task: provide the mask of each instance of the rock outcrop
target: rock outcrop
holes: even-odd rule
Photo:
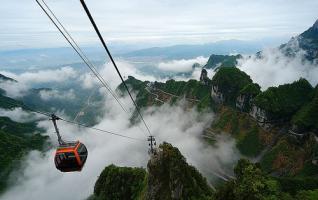
[[[200,83],[207,86],[210,85],[211,80],[208,78],[208,74],[206,69],[202,69],[200,77]]]
[[[260,87],[259,85],[255,83],[251,83],[246,86],[240,91],[239,95],[236,100],[236,107],[241,111],[248,112],[251,110],[252,104],[253,99],[259,94],[261,93]]]
[[[208,185],[206,180],[194,167],[187,164],[186,159],[182,155],[178,149],[167,143],[162,143],[159,147],[157,154],[152,157],[148,163],[148,184],[146,198],[150,200],[163,199],[209,199],[212,194],[212,190]]]
[[[235,106],[237,97],[239,96],[239,93],[244,87],[252,82],[251,78],[244,72],[237,68],[223,67],[221,67],[214,76],[212,80],[212,86],[211,97],[218,103],[227,104],[225,105]]]
[[[103,199],[108,200],[118,199],[131,200],[135,199],[144,200],[162,200],[185,199],[193,199],[208,200],[212,199],[212,190],[205,179],[194,167],[189,165],[178,149],[167,143],[163,143],[159,147],[156,154],[151,157],[147,165],[148,171],[142,168],[120,167],[112,165],[105,168],[99,177],[94,188],[94,194],[88,199],[93,200],[98,200]]]
[[[222,104],[224,102],[224,98],[223,93],[219,90],[218,86],[216,86],[212,85],[211,96],[214,101],[219,104]]]

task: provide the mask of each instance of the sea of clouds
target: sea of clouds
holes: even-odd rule
[[[55,149],[53,148],[45,152],[33,151],[25,156],[19,169],[12,173],[10,180],[10,187],[0,198],[5,200],[22,199],[84,199],[92,194],[95,182],[105,166],[112,164],[122,166],[145,167],[149,158],[148,152],[147,131],[141,122],[133,126],[130,122],[130,116],[121,109],[115,101],[111,101],[112,97],[100,88],[101,93],[105,94],[105,101],[101,110],[106,111],[94,127],[118,133],[143,140],[137,141],[97,132],[93,130],[83,128],[58,121],[58,126],[65,140],[79,140],[86,144],[89,151],[87,162],[82,172],[70,173],[62,173],[55,169],[53,158]],[[231,173],[231,170],[226,171],[224,166],[231,166],[240,157],[233,138],[222,136],[216,138],[217,142],[214,146],[206,144],[201,136],[204,129],[209,127],[214,118],[213,113],[200,113],[193,109],[186,109],[185,102],[181,100],[177,105],[172,106],[167,104],[160,107],[150,107],[143,111],[143,116],[158,143],[166,141],[178,147],[189,163],[195,166],[212,181],[216,179],[216,174]],[[121,60],[118,64],[124,76],[132,75],[138,79],[156,81],[156,76],[146,75],[139,71],[132,65]],[[38,120],[34,115],[17,108],[13,110],[0,110],[0,116],[7,116],[16,121],[25,122],[32,117]],[[120,81],[111,65],[107,62],[99,72],[114,90]],[[42,119],[37,125],[45,130],[44,135],[48,135],[53,146],[57,147],[57,139],[50,121]],[[79,75],[79,84],[84,88],[92,89],[100,86],[94,77],[88,73]],[[51,72],[53,76],[61,70],[69,72],[57,79],[48,79],[49,82],[67,81],[77,74],[76,70],[68,68],[63,68]],[[38,83],[39,79],[26,78],[32,75],[21,74],[3,73],[23,83],[29,88],[32,86],[33,80]],[[53,90],[44,94],[44,100],[51,98],[70,98]],[[129,97],[122,97],[120,100],[130,112],[134,110]],[[198,80],[200,69],[193,70],[193,75]],[[58,114],[63,118],[70,119],[62,111]],[[186,80],[185,76],[176,78],[180,80]],[[17,89],[22,84],[16,84]],[[39,74],[44,74],[40,70]],[[32,77],[36,77],[33,73]]]

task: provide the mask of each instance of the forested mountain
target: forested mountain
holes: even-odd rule
[[[31,122],[23,123],[14,121],[8,117],[0,116],[0,152],[1,150],[0,159],[0,192],[3,192],[7,184],[9,177],[10,173],[15,169],[19,168],[22,157],[26,155],[31,150],[42,150],[47,137],[43,136],[40,133],[44,131],[36,127],[36,122]],[[9,109],[9,110],[21,107],[23,108],[23,103],[8,97],[3,94],[0,94],[0,109]]]
[[[157,107],[167,104],[180,107],[187,111],[195,111],[200,115],[210,115],[214,117],[202,133],[198,133],[200,142],[209,147],[215,145],[215,137],[226,136],[232,138],[240,154],[244,159],[239,160],[233,169],[234,177],[218,182],[213,187],[195,167],[188,164],[186,159],[177,148],[166,142],[162,142],[151,156],[146,169],[141,168],[119,167],[112,165],[107,166],[98,177],[94,189],[94,194],[88,198],[93,200],[108,199],[141,199],[150,200],[157,199],[230,200],[234,199],[249,200],[280,199],[286,200],[293,199],[318,199],[318,189],[318,85],[311,85],[307,80],[303,78],[262,91],[260,86],[252,80],[249,74],[236,68],[237,60],[242,56],[218,55],[213,54],[202,69],[200,78],[184,81],[180,81],[171,79],[164,82],[141,81],[130,75],[125,82],[129,88],[136,96],[136,102],[139,108],[143,111],[152,106]],[[3,116],[0,119],[0,176],[0,192],[4,190],[10,177],[10,172],[19,167],[19,163],[22,157],[32,150],[43,150],[47,137],[40,135],[44,130],[37,128],[37,120],[22,123]],[[0,88],[0,109],[11,110],[19,108],[24,111],[26,105],[47,111],[57,111],[52,106],[58,102],[62,102],[66,112],[75,116],[84,100],[65,102],[49,99],[42,101],[41,92],[54,94],[55,90],[50,88],[29,89],[24,96],[16,99],[6,96],[5,88]],[[297,40],[300,49],[307,51],[306,59],[314,63],[317,56],[316,42],[318,27],[318,21],[311,28],[286,44],[279,47],[289,56],[295,56],[296,51],[290,46]],[[95,111],[87,114],[91,126],[95,122],[92,115],[104,110]],[[120,84],[117,89],[121,96],[126,95],[124,84]],[[134,125],[138,119],[136,109],[132,116],[130,125]],[[0,75],[0,81],[17,82],[11,78]],[[207,69],[214,69],[214,77],[207,77]],[[150,51],[138,53],[154,53]],[[152,49],[156,53],[159,49]],[[88,98],[87,105],[91,104]]]
[[[229,182],[217,189],[216,193],[206,199],[261,199],[265,198],[292,199],[309,199],[316,196],[318,191],[309,191],[318,188],[318,167],[315,163],[318,155],[316,138],[318,134],[315,124],[316,119],[315,114],[316,89],[305,79],[296,80],[292,83],[269,88],[262,92],[259,85],[253,82],[249,75],[234,67],[220,67],[208,84],[198,80],[181,81],[169,80],[164,83],[156,82],[144,82],[131,77],[126,80],[127,85],[137,94],[137,102],[140,107],[145,108],[151,105],[159,106],[165,103],[173,104],[178,100],[184,99],[189,107],[195,107],[200,111],[213,110],[217,116],[210,128],[216,134],[229,133],[235,138],[237,147],[243,155],[258,163],[256,165],[243,160],[239,162],[235,170],[237,180]],[[253,191],[247,189],[258,183],[263,183],[258,187]],[[295,135],[295,125],[307,128],[299,129]],[[121,84],[118,88],[123,91]]]

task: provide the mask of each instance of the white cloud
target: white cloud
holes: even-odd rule
[[[238,60],[238,68],[244,71],[249,75],[250,75],[254,82],[259,83],[263,90],[264,90],[271,86],[276,86],[287,83],[290,83],[297,80],[302,77],[302,78],[306,78],[314,87],[318,82],[318,66],[307,61],[303,60],[305,52],[301,51],[298,52],[295,57],[286,57],[279,49],[275,48],[276,49],[264,49],[261,60],[254,55],[250,57],[246,56],[242,59]]]
[[[157,67],[161,70],[165,71],[176,72],[188,72],[192,71],[192,67],[194,63],[198,63],[201,65],[203,65],[207,63],[208,60],[209,59],[201,56],[194,59],[187,59],[189,60],[183,59],[179,60],[175,60],[164,62],[159,63]]]
[[[59,92],[61,91],[55,90],[41,90],[39,94],[40,94],[41,99],[45,100],[46,101],[51,99],[68,100],[74,100],[76,97],[73,89],[70,89],[70,90]]]
[[[0,116],[7,117],[8,117],[13,121],[24,123],[27,122],[31,122],[35,120],[37,120],[42,118],[44,117],[37,114],[26,112],[20,108],[16,108],[11,110],[5,109],[0,108]]]
[[[318,4],[316,0],[298,1],[294,0],[288,2],[280,0],[262,0],[256,1],[248,0],[244,1],[234,0],[215,1],[207,0],[193,1],[183,0],[165,1],[149,0],[137,0],[133,1],[123,0],[108,2],[96,0],[92,0],[87,3],[105,37],[110,41],[125,43],[161,44],[182,43],[200,43],[228,39],[245,39],[287,35],[289,36],[302,31],[314,22],[317,17]],[[19,0],[12,0],[7,2],[0,7],[0,23],[5,27],[1,30],[0,39],[0,48],[6,49],[11,48],[54,46],[66,45],[66,43],[39,8],[35,2],[31,3]],[[78,1],[52,1],[46,1],[69,30],[81,44],[96,44],[98,41]],[[75,12],[68,12],[71,6]]]
[[[73,79],[77,77],[78,76],[78,72],[72,68],[70,67],[62,67],[62,68],[54,70],[41,70],[33,72],[26,72],[19,74],[14,73],[6,71],[0,71],[0,74],[2,74],[6,76],[14,79],[18,81],[19,82],[5,81],[0,82],[0,88],[4,89],[5,90],[7,95],[11,97],[19,97],[25,95],[25,94],[34,84],[51,83],[62,83],[71,79]]]
[[[108,101],[105,105],[106,112],[101,122],[95,127],[107,130],[117,131],[128,136],[142,138],[145,142],[135,141],[113,136],[107,134],[95,132],[89,129],[79,129],[78,127],[58,122],[58,125],[65,140],[74,140],[78,139],[86,144],[90,153],[85,167],[80,173],[61,173],[55,169],[53,161],[54,149],[51,150],[42,155],[38,152],[31,152],[26,158],[22,170],[13,174],[12,179],[16,180],[14,185],[5,193],[0,198],[4,200],[23,199],[53,199],[83,199],[90,195],[93,191],[94,184],[98,176],[104,167],[113,163],[120,166],[141,166],[145,167],[148,159],[147,151],[148,145],[146,141],[146,136],[137,126],[129,127],[130,121],[129,116],[122,112],[119,107]],[[224,167],[233,162],[238,158],[233,139],[226,138],[219,138],[216,146],[212,147],[203,143],[200,135],[205,127],[208,127],[213,119],[213,114],[201,114],[193,110],[182,109],[182,105],[174,106],[165,105],[159,108],[150,108],[145,111],[144,118],[158,142],[167,141],[178,147],[188,160],[188,162],[196,166],[205,174],[214,170],[224,169]],[[38,126],[45,128],[53,143],[56,144],[56,138],[51,122],[43,121]]]
[[[43,83],[58,82],[62,82],[67,80],[71,78],[75,78],[77,76],[77,72],[71,67],[66,66],[68,67],[63,67],[59,69],[53,70],[41,70],[34,72],[26,72],[19,74],[17,74],[5,71],[0,71],[0,73],[6,76],[14,79],[24,84],[28,84]]]
[[[25,84],[23,84],[19,82],[6,81],[2,81],[1,83],[0,81],[0,88],[1,88],[6,91],[6,95],[12,97],[19,97],[25,95],[25,93],[29,88],[29,86]]]
[[[153,75],[149,75],[142,72],[136,68],[136,66],[128,61],[124,60],[116,60],[116,63],[125,81],[129,77],[127,76],[132,76],[139,80],[146,81],[146,80],[151,81],[160,80]],[[121,80],[113,66],[113,64],[109,62],[108,62],[103,65],[99,71],[99,72],[102,77],[106,82],[113,90],[117,88],[117,87],[121,82]],[[90,73],[87,73],[80,76],[81,86],[85,89],[89,89],[97,86],[101,86],[101,84],[98,79],[94,75]]]

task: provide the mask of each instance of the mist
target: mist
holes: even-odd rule
[[[61,173],[55,169],[53,159],[54,153],[54,149],[41,153],[37,151],[33,151],[26,156],[20,169],[11,175],[12,184],[9,190],[0,197],[5,200],[22,199],[84,199],[93,193],[94,183],[104,167],[110,164],[122,166],[145,167],[149,157],[147,153],[148,149],[148,144],[146,140],[147,133],[139,128],[144,129],[142,124],[131,126],[129,121],[130,116],[123,112],[118,105],[107,97],[104,106],[105,114],[99,123],[95,127],[123,134],[129,136],[143,139],[144,141],[136,141],[109,135],[104,133],[100,133],[61,122],[58,123],[59,128],[65,140],[79,140],[86,144],[89,151],[88,161],[81,173]],[[235,162],[239,156],[236,149],[234,140],[226,137],[219,138],[214,147],[208,145],[203,142],[201,137],[202,131],[210,125],[214,117],[213,113],[199,113],[194,109],[189,110],[185,108],[185,101],[180,101],[178,105],[172,106],[166,104],[160,107],[151,107],[143,111],[144,118],[150,128],[153,135],[155,135],[158,143],[165,141],[169,142],[178,147],[189,163],[197,167],[203,174],[208,176],[209,172],[223,170],[225,165],[229,165]],[[52,124],[48,121],[41,121],[37,125],[47,131],[44,134],[49,136],[52,143],[56,146],[57,143]],[[133,109],[128,98],[120,99],[127,105],[129,110]]]
[[[51,100],[52,99],[69,100],[73,100],[77,97],[76,96],[73,89],[69,89],[69,90],[61,92],[57,90],[41,90],[39,93],[41,99],[45,101]]]
[[[22,110],[22,108],[15,108],[11,110],[4,109],[0,108],[0,116],[3,117],[7,117],[11,119],[13,121],[19,122],[21,123],[32,122],[36,120],[43,119],[43,116],[38,115],[38,114],[26,112],[27,111]]]
[[[0,81],[0,88],[5,89],[7,96],[14,98],[24,96],[30,88],[31,89],[35,84],[54,83],[63,83],[72,79],[76,78],[79,72],[69,66],[65,66],[54,70],[41,70],[33,72],[26,72],[19,74],[8,71],[0,71],[0,74],[2,74],[17,81],[18,82],[8,81]],[[59,95],[57,93],[53,94],[49,94],[47,93],[41,96],[45,97],[51,96],[56,97]]]
[[[262,88],[262,90],[266,90],[269,87],[274,86],[278,86],[282,84],[288,83],[292,83],[300,78],[306,78],[314,87],[318,82],[318,68],[317,64],[308,61],[304,59],[305,54],[306,52],[300,50],[296,53],[294,57],[287,57],[282,51],[277,48],[272,49],[265,49],[262,53],[262,58],[258,58],[256,55],[250,56],[245,56],[241,59],[239,59],[237,67],[248,74],[254,82],[258,83]],[[298,48],[296,43],[292,48]]]
[[[173,60],[159,63],[157,67],[161,70],[165,71],[174,72],[188,72],[192,71],[192,67],[194,63],[198,63],[201,65],[205,65],[207,62],[208,60],[209,59],[201,56],[194,59],[187,59],[189,60],[184,59],[178,60]]]
[[[99,109],[105,111],[94,127],[118,133],[143,140],[137,141],[118,137],[82,128],[59,121],[58,126],[63,137],[67,141],[80,140],[87,146],[89,153],[86,165],[80,173],[62,173],[56,170],[54,163],[54,148],[45,152],[33,151],[26,155],[22,161],[21,167],[12,173],[9,181],[10,187],[0,198],[5,200],[22,199],[84,199],[93,193],[94,184],[103,168],[111,164],[122,166],[145,167],[149,158],[148,151],[147,132],[143,124],[139,123],[132,126],[130,122],[130,118],[134,108],[128,97],[121,97],[121,101],[130,114],[123,112],[120,107],[104,89],[100,87],[99,92],[105,96],[104,105]],[[224,136],[217,136],[214,147],[205,143],[202,136],[204,129],[210,126],[214,118],[214,113],[199,113],[195,108],[187,109],[185,100],[181,100],[175,105],[164,104],[160,107],[149,107],[143,111],[143,116],[158,144],[166,141],[177,147],[186,158],[188,162],[198,168],[200,172],[210,180],[214,181],[218,178],[212,172],[224,172],[231,173],[232,169],[226,170],[228,166],[232,166],[240,156],[236,148],[234,139]],[[117,63],[124,77],[131,75],[140,80],[159,81],[165,82],[166,79],[159,79],[155,76],[146,74],[139,70],[135,65],[120,59]],[[111,63],[106,63],[100,68],[100,73],[113,90],[120,84],[120,80]],[[84,73],[76,80],[83,89],[97,89],[100,84],[90,73]],[[37,126],[45,131],[42,135],[48,135],[50,141],[55,148],[58,144],[51,121],[43,120],[37,122]],[[74,91],[63,93],[57,90],[41,91],[40,96],[44,101],[54,98],[73,99]],[[29,114],[19,108],[10,111],[6,110],[0,110],[0,115],[9,116],[14,120],[25,122]],[[34,81],[38,83],[42,80],[31,80],[34,74],[43,74],[43,72],[32,72],[32,75],[3,73],[31,86]],[[68,75],[61,76],[59,80],[49,79],[47,81],[74,81],[73,76],[80,73],[72,68],[67,68]],[[175,80],[187,80],[191,78],[198,79],[202,69],[197,67],[193,71],[191,77],[176,76]],[[59,110],[57,115],[66,119],[72,119],[63,110]],[[54,75],[64,68],[50,71]],[[21,90],[17,90],[15,95],[19,95]],[[209,70],[209,74],[214,73]]]

